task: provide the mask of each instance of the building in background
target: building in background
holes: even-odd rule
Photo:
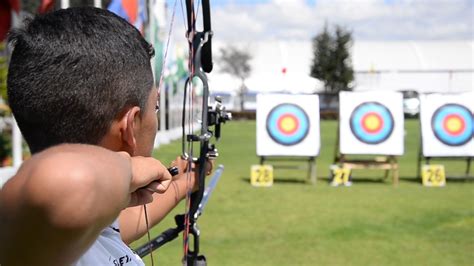
[[[369,90],[388,90],[405,91],[406,99],[415,98],[418,93],[441,92],[461,92],[474,90],[474,41],[469,40],[465,41],[397,41],[383,42],[355,41],[351,49],[352,61],[355,74],[354,91]],[[251,43],[241,43],[236,45],[246,48],[252,55],[252,72],[246,83],[250,94],[257,92],[261,93],[274,92],[297,93],[320,93],[324,91],[323,83],[309,76],[311,62],[313,54],[311,42],[291,41],[264,41]],[[210,78],[220,81],[216,84],[220,91],[232,92],[238,89],[239,83],[228,76],[219,71],[219,62],[216,58],[215,68]],[[216,40],[216,50],[227,45]],[[407,105],[407,112],[418,107],[413,107],[414,102]]]

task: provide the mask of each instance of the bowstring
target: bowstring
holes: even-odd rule
[[[145,203],[144,208],[145,221],[147,232],[147,234],[148,242],[151,243],[151,237],[149,229],[149,223],[147,211],[146,205]],[[149,245],[150,257],[152,266],[154,266],[154,260],[152,252],[153,252],[151,244]]]
[[[188,83],[186,87],[188,90],[187,94],[188,110],[188,133],[193,135],[194,129],[194,93],[193,79],[195,71],[194,60],[194,47],[193,42],[195,31],[196,14],[194,8],[194,1],[190,1],[190,8],[191,12],[190,16],[191,22],[191,29],[186,29],[189,48],[188,60],[188,68],[189,74]],[[187,188],[185,210],[185,222],[183,236],[183,253],[184,255],[183,260],[187,265],[187,260],[189,248],[190,211],[191,207],[191,196],[193,188],[192,186],[193,160],[193,145],[192,141],[187,141],[187,165],[186,184]],[[195,178],[194,177],[196,183],[196,176]]]
[[[166,64],[169,48],[170,44],[170,40],[172,35],[174,22],[176,10],[177,2],[177,0],[174,1],[174,2],[171,19],[169,28],[168,33],[167,43],[166,45],[165,52],[161,68],[160,79],[158,85],[158,90],[160,90],[162,83],[164,79],[164,72]]]
[[[169,49],[170,43],[170,41],[172,34],[176,10],[177,2],[177,0],[175,0],[173,5],[172,14],[169,27],[167,41],[161,67],[160,79],[159,80],[157,89],[159,93],[162,91],[161,88],[164,78],[164,72],[166,64]],[[144,212],[145,220],[147,235],[148,243],[152,243],[151,242],[151,239],[149,222],[146,204],[143,205],[144,209]],[[149,247],[151,264],[154,266],[154,261],[152,245],[150,244]],[[158,105],[160,103],[157,103],[157,107]]]

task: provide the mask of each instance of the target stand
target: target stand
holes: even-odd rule
[[[265,163],[270,161],[275,162],[280,162],[277,164],[271,164],[274,169],[288,169],[303,170],[307,170],[307,181],[314,185],[316,184],[317,179],[316,168],[317,170],[316,163],[316,157],[312,156],[306,157],[301,157],[271,156],[260,156],[260,165],[264,165]],[[289,164],[295,162],[305,162],[308,164],[305,166],[301,163],[299,165]],[[286,161],[288,163],[282,163]]]
[[[467,179],[474,179],[474,174],[471,174],[471,163],[474,158],[474,157],[445,157],[440,156],[432,157],[434,156],[425,157],[422,152],[422,145],[420,145],[418,157],[418,161],[417,176],[418,179],[421,179],[421,170],[423,165],[430,165],[433,159],[434,160],[444,160],[442,161],[451,160],[465,161],[466,163],[466,167],[463,175],[446,175],[447,180],[448,179],[460,179],[458,180]]]
[[[398,161],[396,156],[374,156],[373,158],[365,159],[357,159],[349,158],[348,155],[339,152],[339,132],[338,134],[335,155],[334,160],[334,164],[339,166],[340,168],[353,170],[361,169],[365,170],[370,169],[380,170],[384,170],[385,172],[383,180],[386,180],[389,176],[391,172],[393,186],[397,186],[399,181],[399,168]]]

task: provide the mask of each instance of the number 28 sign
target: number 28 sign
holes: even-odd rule
[[[252,186],[261,187],[269,187],[273,185],[273,169],[272,165],[253,165],[251,168],[251,184]]]

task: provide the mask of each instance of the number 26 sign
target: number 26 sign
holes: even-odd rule
[[[424,165],[422,169],[422,173],[421,174],[422,178],[422,182],[424,186],[433,187],[442,187],[446,185],[446,181],[444,165]]]

